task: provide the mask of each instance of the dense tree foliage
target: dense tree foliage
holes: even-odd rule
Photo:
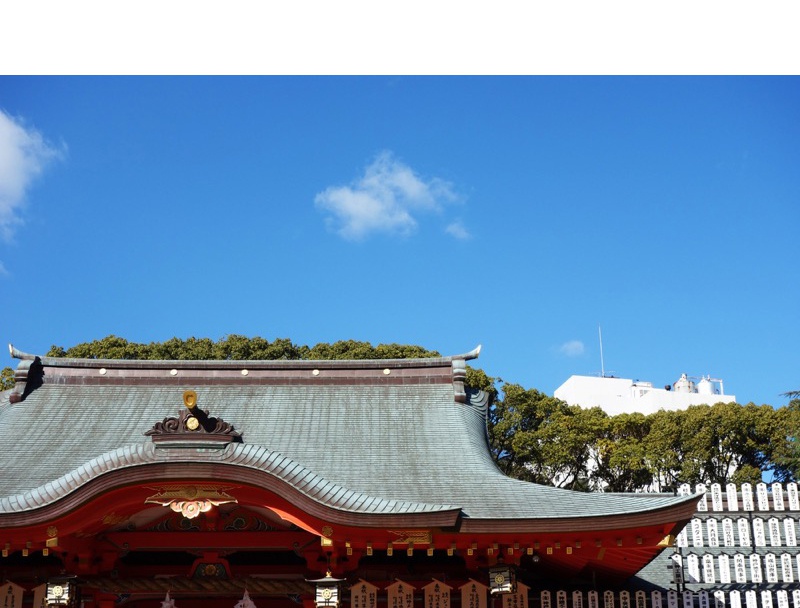
[[[68,349],[53,345],[46,356],[59,357],[125,359],[160,360],[288,360],[311,359],[322,360],[411,358],[440,356],[438,352],[412,345],[380,344],[374,347],[368,342],[349,340],[332,343],[320,343],[312,347],[294,344],[290,339],[277,339],[272,342],[260,337],[249,338],[241,335],[231,334],[215,342],[207,338],[171,339],[165,342],[135,343],[113,335],[91,342],[79,344]]]
[[[607,419],[597,442],[597,466],[593,476],[594,485],[599,485],[610,491],[631,492],[651,484],[653,476],[649,466],[645,440],[649,435],[651,427],[651,419],[640,413],[625,413]]]
[[[778,429],[782,429],[782,440],[771,448],[771,459],[778,478],[784,480],[800,480],[800,397],[793,399],[787,406],[776,410],[776,425]]]
[[[492,451],[501,469],[513,477],[574,489],[610,491],[674,491],[680,483],[757,483],[766,475],[780,481],[800,481],[800,399],[778,409],[765,405],[726,403],[693,406],[677,411],[662,410],[649,415],[635,413],[609,416],[598,408],[585,409],[567,404],[532,389],[526,390],[518,385],[504,385],[502,397],[495,404],[489,420]]]
[[[467,367],[467,385],[488,392],[492,399],[488,423],[490,448],[501,471],[515,478],[577,490],[626,492],[647,491],[674,491],[679,484],[759,482],[766,473],[779,481],[800,481],[800,399],[794,398],[786,407],[776,408],[766,405],[726,403],[692,406],[680,411],[661,411],[648,415],[634,413],[609,416],[602,409],[573,406],[541,392],[488,376],[483,370]],[[193,360],[206,359],[252,360],[371,359],[436,357],[440,354],[418,346],[387,344],[373,346],[369,343],[350,340],[306,346],[284,339],[268,340],[231,334],[216,342],[206,338],[172,339],[162,343],[139,344],[114,336],[64,349],[53,345],[47,356],[84,358]],[[13,372],[9,367],[2,370],[2,389],[13,388]]]
[[[2,372],[0,372],[0,391],[9,389],[13,388],[14,384],[14,373],[11,367],[2,368]]]
[[[595,439],[608,416],[599,408],[585,409],[568,405],[564,402],[533,389],[525,389],[517,384],[505,384],[503,388],[503,398],[496,401],[490,413],[489,426],[492,452],[500,467],[506,474],[520,479],[574,489],[588,489],[586,473],[594,456]]]

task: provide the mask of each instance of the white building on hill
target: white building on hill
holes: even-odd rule
[[[702,377],[696,382],[683,373],[679,380],[662,388],[655,388],[652,383],[623,378],[573,375],[554,392],[554,396],[572,405],[578,405],[584,408],[599,406],[609,415],[638,412],[645,414],[653,413],[661,409],[670,410],[683,409],[691,405],[707,404],[712,405],[719,402],[736,402],[735,395],[725,395],[722,380]]]

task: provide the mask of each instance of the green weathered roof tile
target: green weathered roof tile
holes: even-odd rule
[[[535,519],[596,517],[666,508],[686,500],[660,495],[637,497],[577,493],[509,479],[497,469],[487,446],[486,422],[487,400],[477,393],[465,402],[458,401],[463,391],[452,367],[463,364],[464,356],[426,360],[279,362],[138,362],[87,360],[41,359],[44,371],[41,387],[18,381],[16,392],[5,392],[0,403],[0,434],[16,440],[0,442],[0,513],[39,508],[112,471],[164,462],[221,462],[264,472],[319,502],[339,509],[368,513],[421,513],[458,509],[469,519]],[[183,410],[182,395],[186,389],[196,390],[200,408],[234,426],[243,439],[220,450],[157,448],[144,434],[152,425]],[[35,357],[22,362],[35,372]],[[347,370],[347,385],[337,380]]]

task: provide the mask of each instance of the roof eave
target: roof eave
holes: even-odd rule
[[[669,526],[671,530],[665,530],[665,534],[670,533],[676,528],[682,528],[692,517],[696,511],[698,496],[688,496],[676,499],[675,503],[661,508],[608,515],[594,515],[554,518],[492,518],[483,519],[463,518],[460,528],[462,532],[482,533],[486,532],[507,533],[521,532],[542,533],[577,532],[584,531],[607,531],[656,526]]]

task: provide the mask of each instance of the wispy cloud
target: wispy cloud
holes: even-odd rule
[[[572,340],[564,343],[558,348],[558,352],[563,355],[569,357],[577,357],[583,355],[585,351],[585,347],[582,341],[578,340]]]
[[[348,186],[331,186],[316,195],[315,202],[317,208],[330,214],[326,221],[331,229],[344,238],[350,240],[358,240],[377,232],[404,235],[409,235],[416,230],[418,223],[417,217],[422,214],[441,211],[444,204],[458,200],[452,184],[439,178],[425,180],[420,177],[408,166],[395,158],[390,151],[381,152],[367,168],[363,175]]]
[[[16,228],[23,223],[20,212],[25,203],[27,193],[34,179],[40,175],[48,162],[63,155],[66,146],[56,147],[47,141],[36,129],[26,128],[22,121],[16,120],[0,109],[0,239],[10,241],[13,237]]]
[[[473,237],[471,234],[462,223],[460,220],[451,223],[445,228],[445,232],[449,234],[455,238],[462,240],[467,240]]]

